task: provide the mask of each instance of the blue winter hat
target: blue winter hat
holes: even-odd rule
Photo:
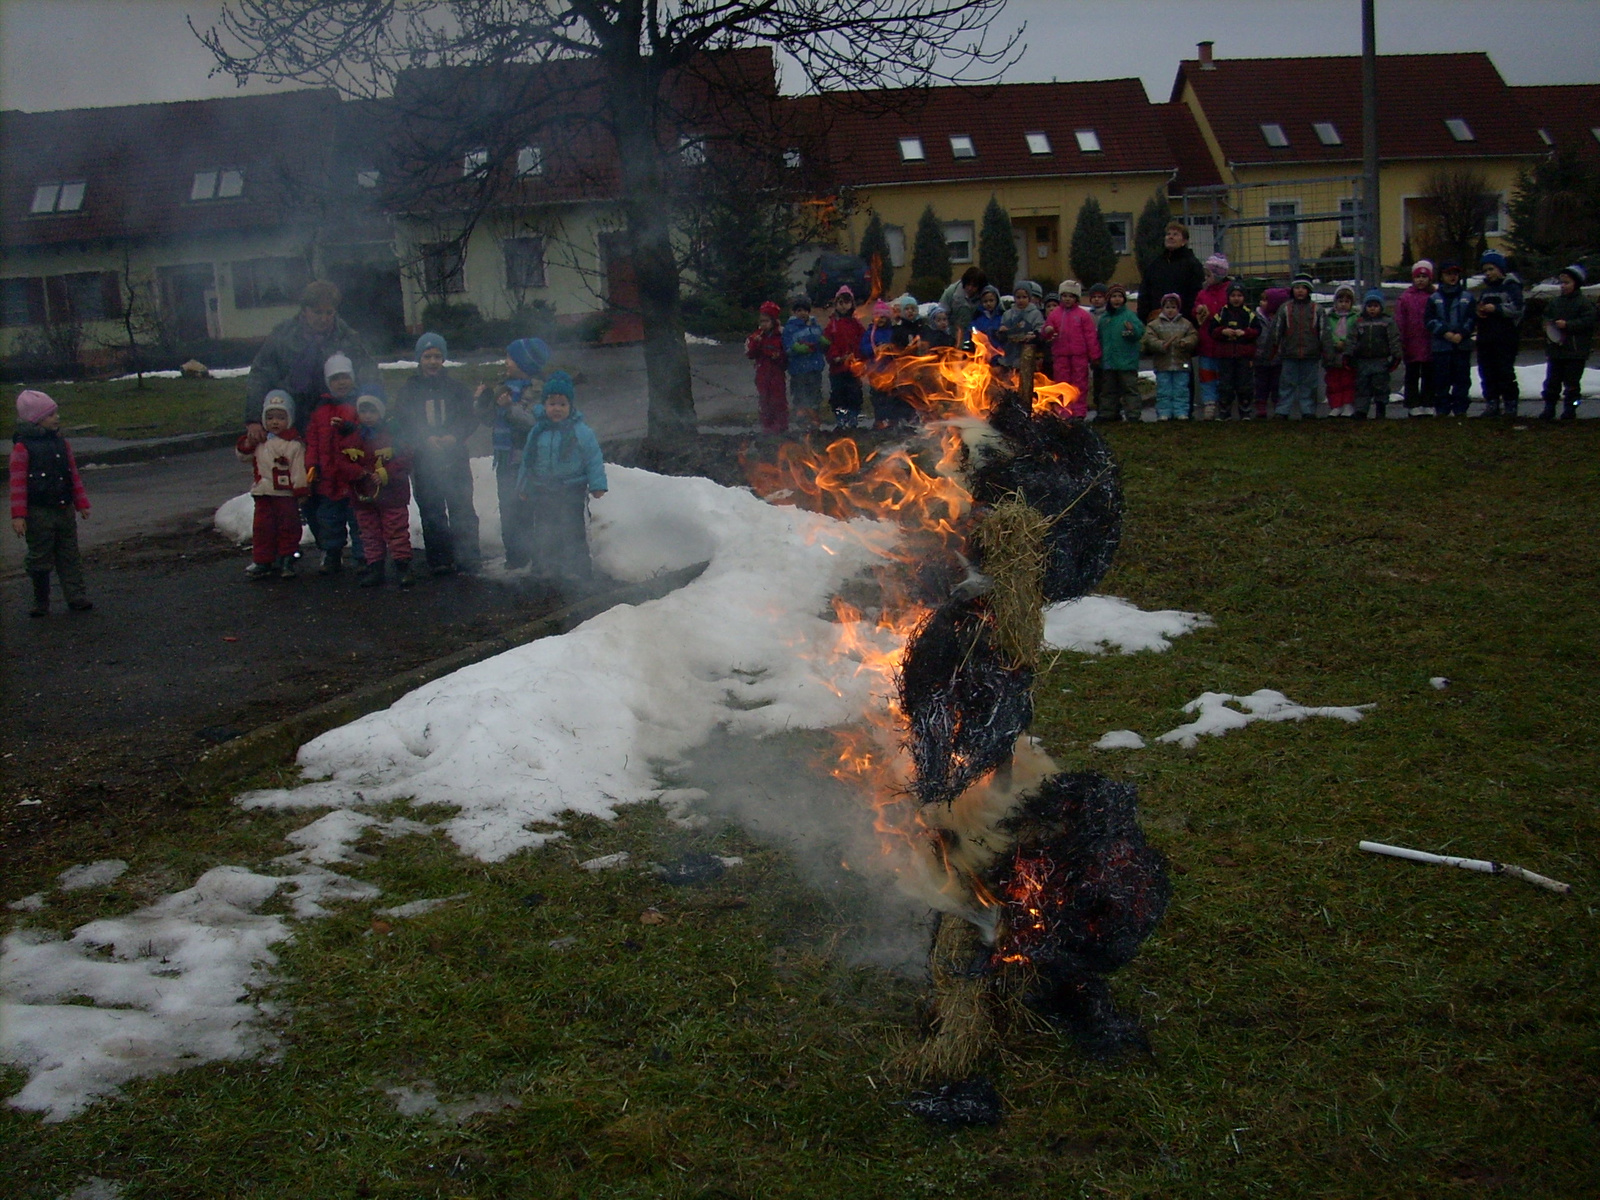
[[[1503,272],[1507,271],[1507,261],[1504,255],[1493,250],[1484,252],[1480,259],[1480,265],[1484,266],[1493,265]]]
[[[1373,288],[1366,293],[1363,298],[1363,305],[1370,303],[1377,303],[1381,306],[1386,302],[1381,289]]]
[[[507,348],[507,356],[515,363],[517,367],[530,377],[537,375],[549,361],[550,351],[546,342],[542,338],[532,337],[515,340]]]
[[[425,332],[417,341],[415,347],[415,355],[419,360],[424,352],[429,349],[437,349],[444,357],[448,358],[448,353],[446,339],[440,334],[433,332]]]
[[[567,372],[558,370],[552,373],[549,379],[543,384],[543,396],[563,395],[571,401],[575,399],[575,389],[573,380]]]
[[[1560,269],[1557,273],[1559,275],[1563,274],[1571,276],[1580,288],[1587,283],[1587,274],[1583,267],[1577,264],[1571,264]]]

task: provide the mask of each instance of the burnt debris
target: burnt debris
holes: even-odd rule
[[[911,1114],[931,1123],[953,1128],[998,1125],[1003,1115],[1002,1100],[990,1080],[981,1075],[971,1078],[942,1084],[915,1092],[902,1103]]]

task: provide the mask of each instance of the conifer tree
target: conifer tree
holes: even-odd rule
[[[930,203],[924,210],[918,222],[913,249],[909,290],[921,300],[937,300],[949,281],[950,273],[949,249],[943,226]]]
[[[867,263],[870,287],[874,287],[881,296],[891,292],[894,269],[889,245],[880,216],[874,212],[870,219],[860,243],[859,254]]]
[[[1137,262],[1141,271],[1164,252],[1164,230],[1171,217],[1171,211],[1164,187],[1157,189],[1146,203],[1138,219],[1135,236],[1135,249]]]
[[[1019,267],[1011,219],[992,194],[983,215],[979,239],[979,264],[992,284],[1003,294],[1010,293]]]
[[[1079,211],[1069,247],[1069,260],[1073,273],[1085,288],[1096,282],[1107,283],[1115,270],[1118,256],[1098,200],[1091,196],[1084,201]]]

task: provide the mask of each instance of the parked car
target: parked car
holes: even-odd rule
[[[870,290],[868,262],[860,256],[834,253],[824,253],[818,257],[816,264],[808,273],[809,279],[808,291],[814,305],[828,306],[840,287],[847,284],[859,299],[866,299]]]

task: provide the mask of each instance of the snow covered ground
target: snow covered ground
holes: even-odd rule
[[[1212,624],[1210,616],[1173,610],[1144,611],[1125,600],[1113,596],[1091,595],[1077,600],[1051,605],[1045,609],[1045,642],[1048,647],[1098,655],[1110,648],[1122,653],[1132,653],[1144,650],[1164,651],[1170,647],[1172,638]]]

